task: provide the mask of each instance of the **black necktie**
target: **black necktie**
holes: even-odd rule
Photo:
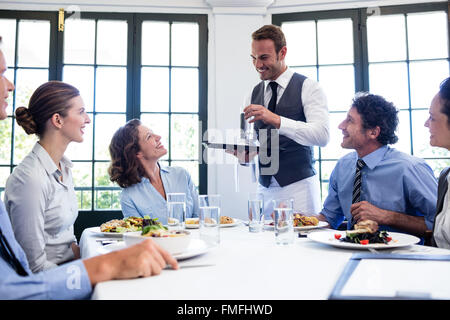
[[[16,272],[18,274],[21,276],[27,276],[28,274],[23,267],[15,255],[8,242],[6,238],[3,234],[1,228],[0,229],[0,256],[2,256],[11,266]]]
[[[277,88],[278,84],[275,82],[273,81],[269,83],[270,88],[271,86],[272,92],[272,96],[269,102],[268,109],[270,111],[274,113],[275,111],[277,99]]]
[[[365,162],[361,159],[358,159],[356,167],[356,169],[354,181],[352,199],[352,204],[359,202],[360,202],[361,186],[361,169],[365,166]]]

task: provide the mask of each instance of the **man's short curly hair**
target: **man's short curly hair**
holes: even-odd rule
[[[145,172],[136,154],[140,151],[138,129],[141,124],[141,121],[137,119],[132,119],[116,131],[109,146],[109,150],[111,158],[111,163],[108,171],[111,181],[116,183],[123,188],[125,188],[137,183],[141,182]]]
[[[355,107],[362,119],[362,125],[364,129],[372,129],[378,126],[380,129],[380,133],[376,140],[383,145],[394,144],[399,140],[395,133],[398,125],[398,111],[392,102],[388,102],[382,97],[378,95],[367,93],[358,93],[353,100],[352,107]]]

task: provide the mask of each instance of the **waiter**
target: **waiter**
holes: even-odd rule
[[[265,25],[252,34],[252,51],[251,56],[255,67],[262,81],[256,85],[246,99],[243,110],[245,119],[253,123],[261,147],[258,159],[258,192],[263,193],[265,202],[265,216],[269,217],[273,210],[272,199],[294,198],[294,210],[307,214],[313,214],[321,209],[319,179],[314,168],[313,160],[313,146],[325,147],[329,140],[329,118],[326,97],[323,91],[317,82],[293,71],[286,66],[285,59],[287,50],[285,37],[280,27],[273,25]],[[251,161],[255,154],[240,154],[234,153],[245,162]]]

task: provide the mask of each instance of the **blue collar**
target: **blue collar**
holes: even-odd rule
[[[164,174],[170,174],[172,170],[172,168],[168,166],[162,166],[159,162],[158,164],[158,165],[160,169],[161,174],[162,172],[161,179]],[[149,179],[144,176],[141,178],[149,181]]]
[[[362,158],[366,164],[368,168],[372,170],[384,159],[385,155],[389,149],[388,145],[384,145],[371,153]]]
[[[162,166],[162,165],[158,163],[159,166],[161,171],[162,171],[166,173],[170,173],[172,169],[171,167],[167,166]]]

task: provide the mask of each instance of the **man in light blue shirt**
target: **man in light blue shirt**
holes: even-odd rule
[[[11,266],[3,255],[7,254],[0,251],[0,299],[82,299],[89,298],[92,288],[88,273],[81,259],[60,266],[41,273],[33,274],[30,269],[24,252],[16,240],[12,230],[8,215],[2,202],[0,200],[0,225],[1,231],[9,246],[12,251],[25,272],[28,276],[18,274]]]
[[[0,201],[0,299],[84,299],[90,297],[93,287],[100,282],[115,279],[123,279],[143,276],[158,275],[168,262],[174,269],[178,269],[178,262],[167,252],[150,239],[129,248],[83,260],[77,260],[40,273],[33,274],[29,267],[25,253],[16,240],[13,231],[9,217],[2,201]],[[5,77],[6,65],[3,53],[0,47],[0,120],[7,119],[7,101],[8,93],[14,90],[14,85]]]
[[[388,146],[398,141],[395,133],[398,123],[397,111],[393,104],[379,96],[370,94],[362,94],[356,96],[346,118],[339,126],[343,134],[342,147],[356,150],[341,158],[337,163],[330,177],[328,194],[318,219],[328,222],[334,228],[338,228],[345,218],[348,222],[347,228],[351,229],[358,221],[370,219],[377,222],[381,230],[409,233],[423,237],[427,229],[431,230],[434,219],[436,207],[437,181],[431,168],[421,159],[406,154]],[[358,158],[364,161],[361,171],[360,185],[354,186]],[[355,202],[355,193],[357,198]]]

